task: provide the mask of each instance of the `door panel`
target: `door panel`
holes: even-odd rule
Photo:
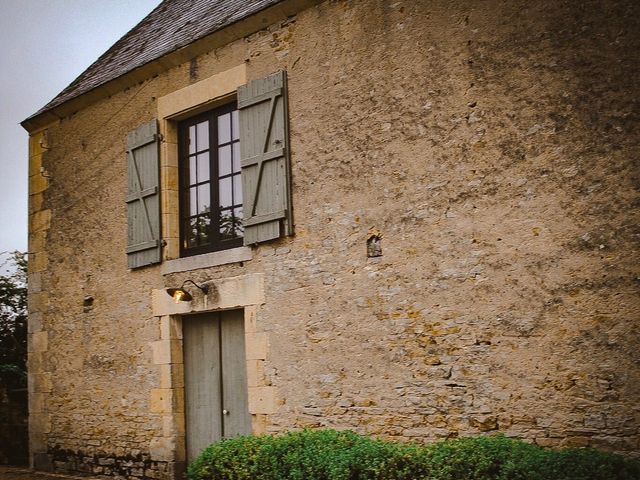
[[[245,344],[243,310],[228,311],[221,315],[221,334],[223,374],[222,383],[224,438],[251,434],[251,420],[248,409]]]
[[[220,394],[221,376],[219,331],[220,325],[216,317],[206,316],[200,316],[187,319],[183,322],[183,336],[185,383],[185,406],[187,437],[187,458],[192,459],[213,441],[222,438],[222,418],[212,412],[221,412],[222,406]]]
[[[244,338],[244,315],[242,309],[222,312],[183,317],[183,338],[185,381],[185,411],[187,460],[191,461],[208,445],[221,439],[251,433],[251,417],[248,410],[245,343]]]

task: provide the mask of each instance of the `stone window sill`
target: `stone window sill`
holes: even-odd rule
[[[174,273],[183,272],[199,269],[212,267],[252,260],[252,253],[251,248],[245,246],[236,248],[188,257],[165,261],[161,267],[161,271],[162,275],[166,275]]]

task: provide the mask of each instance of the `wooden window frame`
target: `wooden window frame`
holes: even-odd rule
[[[220,208],[219,192],[218,143],[218,130],[217,117],[237,110],[237,103],[233,101],[207,111],[179,121],[177,126],[178,142],[179,192],[180,258],[239,247],[243,245],[243,237],[239,236],[228,240],[220,240],[220,229],[221,211],[226,209]],[[209,237],[210,241],[206,244],[188,247],[186,239],[188,219],[193,218],[189,211],[189,193],[190,184],[189,171],[189,156],[188,131],[190,127],[206,120],[209,121],[209,185],[211,223],[209,229]],[[233,179],[233,168],[229,178]],[[230,145],[234,143],[232,134]],[[231,210],[238,207],[234,205]]]

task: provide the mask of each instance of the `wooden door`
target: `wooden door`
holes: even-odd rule
[[[183,317],[183,346],[184,352],[186,437],[187,458],[190,462],[208,445],[222,439],[251,433],[251,420],[248,408],[245,347],[244,340],[244,317],[242,309],[229,311]]]

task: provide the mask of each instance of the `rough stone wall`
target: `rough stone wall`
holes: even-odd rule
[[[640,453],[640,360],[638,276],[638,93],[639,9],[635,2],[454,2],[355,0],[328,2],[97,103],[47,129],[42,164],[48,176],[39,208],[46,212],[46,238],[46,264],[36,272],[43,293],[31,292],[31,313],[42,319],[31,339],[32,392],[37,392],[37,456],[51,468],[72,469],[77,458],[124,459],[158,462],[141,476],[172,476],[171,459],[153,442],[169,428],[150,408],[149,393],[159,382],[149,345],[160,338],[159,320],[151,315],[150,289],[179,284],[183,279],[212,280],[249,273],[265,273],[265,299],[256,320],[268,335],[269,353],[259,372],[279,393],[276,412],[263,418],[267,432],[310,426],[346,428],[391,438],[432,439],[500,431],[545,445],[587,445],[635,454]],[[289,82],[295,236],[254,248],[253,261],[161,277],[158,266],[128,272],[124,253],[126,238],[125,134],[155,116],[155,98],[247,61],[250,79],[286,68]],[[382,257],[367,258],[366,240],[373,228],[381,233]]]
[[[280,33],[269,40],[276,56],[285,47],[291,62],[291,124],[294,153],[294,201],[297,237],[262,262],[275,278],[268,286],[273,364],[267,367],[287,403],[271,419],[274,430],[304,425],[346,427],[385,436],[433,439],[498,430],[546,445],[586,445],[638,453],[639,443],[638,298],[637,159],[632,152],[638,147],[638,7],[632,2],[502,2],[337,2],[300,17],[291,43]],[[370,226],[381,230],[383,257],[366,260],[365,239]],[[304,27],[316,19],[326,26],[311,32]]]

